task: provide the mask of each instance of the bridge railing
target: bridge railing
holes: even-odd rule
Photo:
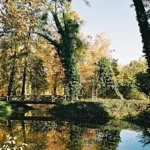
[[[23,96],[4,96],[0,97],[0,101],[9,101],[7,102],[12,101],[16,101],[20,102],[23,101],[21,102],[27,101],[32,102],[30,101],[37,102],[43,102],[41,101],[45,102],[49,102],[47,101],[54,102],[61,102],[66,100],[66,95],[27,95]]]

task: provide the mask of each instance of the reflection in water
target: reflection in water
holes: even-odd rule
[[[54,120],[49,119],[50,115],[48,117],[44,112],[42,117],[37,116],[38,112],[37,114],[34,110],[32,116],[32,111],[28,112],[19,116],[13,116],[4,120],[0,120],[0,150],[6,150],[8,149],[13,150],[13,148],[17,150],[76,150],[150,150],[150,133],[146,130],[141,131],[139,128],[125,122],[111,121],[105,125],[94,128],[90,127],[91,128],[74,125],[76,124],[71,124],[64,122],[59,123]],[[128,130],[122,130],[126,128]]]
[[[99,144],[98,144],[100,149],[103,150],[109,150],[107,149],[112,150],[116,150],[118,146],[118,144],[120,140],[120,131],[118,130],[107,130],[109,129],[105,130],[102,132],[101,139],[99,142]]]
[[[69,148],[72,150],[82,150],[82,129],[81,128],[74,125],[70,125],[69,136],[70,141],[69,144]]]
[[[136,150],[150,150],[150,144],[144,145],[143,144],[141,141],[141,136],[145,136],[141,133],[143,132],[137,132],[129,130],[122,130],[120,134],[121,138],[121,141],[123,142],[120,142],[117,150],[131,150],[129,149]],[[149,138],[150,140],[150,137]]]
[[[146,129],[145,130],[144,128],[143,133],[140,137],[141,140],[140,140],[143,144],[144,147],[149,144],[150,144],[150,128]]]

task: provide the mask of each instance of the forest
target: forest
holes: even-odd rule
[[[111,40],[105,33],[101,33],[94,37],[84,34],[80,31],[80,27],[85,22],[79,17],[78,13],[71,9],[71,1],[57,1],[59,2],[51,1],[49,4],[42,0],[36,0],[32,2],[28,1],[6,1],[1,9],[1,30],[0,34],[1,39],[0,64],[0,95],[50,95],[67,95],[70,100],[75,100],[81,98],[87,99],[88,98],[109,98],[132,99],[148,99],[149,93],[149,59],[149,35],[147,31],[149,31],[148,24],[146,29],[146,23],[148,23],[148,15],[145,11],[145,23],[141,22],[140,21],[139,11],[143,11],[142,9],[138,10],[139,5],[134,2],[137,13],[137,18],[142,36],[144,57],[133,61],[126,65],[120,65],[117,60],[112,57],[112,51],[110,48]],[[148,4],[142,4],[148,8]],[[86,5],[90,5],[87,1]]]
[[[149,22],[150,16],[150,4],[149,0],[131,0],[131,7],[134,9],[143,47],[143,56],[137,60],[133,60],[126,64],[120,64],[118,59],[113,58],[112,54],[114,50],[111,49],[112,42],[109,36],[105,32],[99,33],[96,36],[88,35],[82,32],[81,29],[85,22],[76,11],[72,10],[72,0],[1,0],[0,3],[0,117],[4,122],[4,118],[8,120],[7,124],[10,129],[12,126],[12,120],[18,119],[19,120],[23,119],[21,125],[24,135],[26,131],[32,133],[32,138],[28,136],[24,139],[24,143],[28,142],[30,149],[35,149],[30,144],[34,135],[41,141],[42,134],[47,132],[50,137],[57,136],[54,141],[49,141],[48,145],[53,149],[59,150],[59,145],[53,145],[56,141],[60,144],[64,150],[80,150],[85,149],[80,140],[94,132],[94,135],[98,136],[96,131],[91,131],[93,127],[104,124],[111,119],[127,121],[145,128],[143,136],[149,137],[148,144],[145,140],[146,145],[150,144],[150,135],[149,129],[150,125],[150,26]],[[100,132],[112,140],[112,144],[106,143],[105,139],[101,139],[102,144],[95,141],[95,147],[90,150],[108,149],[116,150],[120,138],[119,133],[124,129],[133,129],[139,131],[134,125],[123,124],[111,120],[110,124],[104,127]],[[26,96],[65,96],[65,100],[60,102],[54,106],[44,105],[43,107],[37,104],[37,106],[31,105],[21,105]],[[56,135],[50,131],[52,124],[48,122],[43,125],[46,131],[33,122],[28,122],[27,127],[24,125],[24,121],[34,120],[37,114],[43,115],[43,121],[55,120],[60,130],[57,130]],[[0,128],[0,149],[5,150],[5,145],[10,146],[8,141],[14,139],[4,136],[10,133],[16,134],[13,128],[11,132]],[[20,106],[12,103],[11,97],[21,97]],[[50,114],[51,119],[49,120],[43,112],[43,109]],[[90,8],[91,6],[89,1],[83,0],[86,6]],[[40,107],[39,111],[31,109],[31,107]],[[70,124],[59,124],[62,121],[72,123]],[[62,144],[63,140],[70,144],[68,145]],[[115,128],[109,133],[109,129],[112,129],[112,123]],[[61,137],[60,132],[63,132],[63,137]],[[35,120],[41,121],[39,117]],[[35,129],[35,135],[33,131],[31,128]],[[81,129],[84,126],[86,130]],[[45,149],[41,147],[39,150]]]

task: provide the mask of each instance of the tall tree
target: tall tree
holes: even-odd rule
[[[84,37],[82,41],[85,43],[87,43],[84,51],[84,48],[82,52],[83,53],[78,65],[79,71],[80,69],[82,87],[82,97],[87,98],[96,98],[97,96],[99,87],[97,73],[97,66],[94,64],[97,64],[100,59],[105,56],[110,56],[110,38],[104,33],[102,33],[95,36],[97,37],[93,38],[89,34],[86,38]]]
[[[28,1],[30,0],[24,1],[25,0],[22,0],[18,1],[3,1],[2,6],[4,6],[0,8],[1,22],[1,29],[0,36],[2,37],[1,40],[2,43],[6,43],[7,47],[2,47],[3,50],[4,48],[7,52],[10,48],[15,52],[14,58],[20,60],[20,63],[26,62],[29,53],[31,52],[31,44],[33,44],[33,38],[31,34],[33,30],[38,24],[38,13],[43,9],[42,7],[43,1],[41,0],[36,0],[33,2]],[[13,81],[16,73],[17,72],[13,70],[16,68],[16,60],[15,62],[13,58],[11,70],[9,83],[8,86],[8,95],[11,95],[12,88],[13,86]],[[22,90],[21,95],[25,95],[25,88],[26,78],[27,64],[25,63],[24,68],[22,72]]]
[[[114,93],[114,95],[121,99],[123,99],[123,98],[118,89],[117,84],[115,80],[115,78],[112,67],[111,68],[111,63],[109,59],[105,57],[103,57],[98,63],[98,68],[99,66],[98,73],[99,79],[101,87],[102,93],[104,97],[111,95],[111,93]]]
[[[42,27],[43,34],[42,32],[37,32],[38,34],[48,40],[51,44],[55,46],[56,49],[62,63],[64,70],[65,77],[64,82],[65,90],[65,94],[68,95],[70,100],[72,100],[77,99],[79,94],[81,85],[80,84],[80,77],[76,65],[77,67],[77,61],[75,60],[74,53],[77,48],[82,45],[82,41],[78,38],[79,28],[82,23],[82,20],[80,20],[76,12],[72,11],[71,8],[71,4],[72,0],[68,1],[69,0],[51,0],[48,5],[48,12],[52,13],[50,14],[48,18],[52,17],[52,24],[51,24],[47,21],[45,26]],[[43,17],[47,16],[46,15],[45,13]]]
[[[150,73],[150,28],[148,20],[148,16],[144,6],[144,4],[142,0],[133,0],[134,5],[136,13],[137,19],[141,34],[142,38],[143,46],[143,51],[145,54],[145,56],[147,61],[148,67],[147,72]]]

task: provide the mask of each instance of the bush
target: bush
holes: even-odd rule
[[[142,100],[147,100],[147,98],[145,94],[141,92],[136,88],[131,88],[128,93],[125,94],[125,98],[128,99]]]

